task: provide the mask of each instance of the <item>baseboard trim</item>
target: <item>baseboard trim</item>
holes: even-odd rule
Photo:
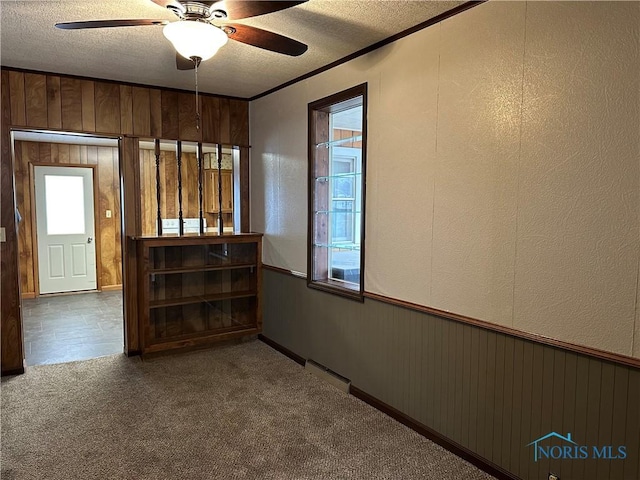
[[[351,384],[349,393],[418,433],[480,469],[500,480],[523,480],[516,476],[468,449],[451,440],[380,400]],[[304,358],[266,336],[259,334],[258,339],[294,361],[304,367],[306,362]]]
[[[307,360],[298,355],[285,347],[270,339],[262,334],[258,334],[258,339],[277,351],[288,357],[300,365],[304,367]]]
[[[102,286],[100,290],[103,292],[117,291],[121,291],[122,289],[122,285],[111,285],[107,286]]]
[[[521,480],[521,478],[516,476],[493,463],[426,426],[362,390],[352,384],[350,390],[352,395],[413,430],[459,457],[500,480]]]
[[[114,285],[102,286],[98,291],[103,292],[118,291],[122,291],[122,284],[118,285]],[[37,298],[36,292],[26,292],[21,295],[21,299],[32,299]],[[65,293],[72,293],[70,294],[79,293],[87,293],[85,292],[62,292]],[[49,295],[55,295],[54,293]]]

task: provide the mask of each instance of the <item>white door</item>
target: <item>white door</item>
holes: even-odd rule
[[[35,186],[39,277],[39,290],[41,294],[88,290],[96,290],[96,261],[94,215],[93,168],[35,166]]]

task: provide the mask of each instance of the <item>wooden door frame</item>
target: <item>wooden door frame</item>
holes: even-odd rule
[[[129,356],[141,354],[141,346],[139,334],[138,305],[135,299],[138,287],[138,274],[137,249],[133,238],[141,234],[142,230],[140,199],[140,160],[139,137],[126,135],[119,138],[119,164],[120,186],[121,222],[123,286],[124,344],[125,354]],[[128,209],[129,215],[124,215],[128,205],[132,206]]]
[[[37,207],[35,201],[35,167],[48,167],[91,168],[92,170],[94,213],[94,240],[96,247],[96,291],[102,291],[101,240],[101,234],[99,220],[99,206],[98,177],[98,164],[64,164],[44,162],[29,162],[30,190],[31,205],[32,239],[33,273],[34,279],[34,297],[37,298],[41,295],[39,291],[39,259],[37,237]]]
[[[8,144],[10,149],[11,169],[11,179],[13,187],[13,198],[15,203],[16,160],[15,151],[15,138],[14,133],[18,131],[35,132],[45,134],[58,133],[106,139],[111,139],[117,141],[118,161],[118,169],[120,181],[120,189],[119,202],[121,225],[121,263],[123,286],[123,331],[124,337],[123,352],[128,355],[136,355],[138,347],[138,337],[130,333],[133,328],[137,328],[137,315],[135,311],[135,305],[127,305],[134,303],[125,291],[126,266],[125,262],[126,242],[126,225],[124,202],[125,198],[133,198],[136,193],[129,191],[139,183],[135,170],[131,171],[126,168],[124,137],[120,135],[113,135],[72,131],[59,129],[54,130],[37,128],[30,128],[8,125]],[[21,284],[18,240],[16,235],[15,261],[16,265],[17,299],[20,306],[17,320],[20,340],[21,367],[16,369],[3,371],[3,375],[24,373],[24,346],[22,304]],[[33,166],[37,165],[50,166],[54,165],[69,166],[78,166],[95,168],[94,173],[94,215],[99,211],[97,207],[99,200],[97,174],[97,165],[81,164],[54,164],[43,162],[29,162],[30,183],[34,185],[33,180]],[[36,276],[34,280],[34,291],[39,293],[39,280]],[[33,188],[30,188],[30,199],[34,202],[35,193]],[[98,245],[95,253],[98,260],[101,252]],[[100,231],[99,222],[96,222],[96,232]],[[37,246],[35,252],[35,264],[37,264]],[[32,222],[35,211],[35,207],[32,211]],[[95,273],[100,276],[98,269]],[[137,214],[133,212],[133,217]],[[14,208],[18,206],[14,204]]]

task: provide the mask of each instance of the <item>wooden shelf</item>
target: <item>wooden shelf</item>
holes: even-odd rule
[[[255,335],[261,333],[261,329],[255,328],[232,328],[207,335],[186,335],[181,338],[177,337],[172,338],[171,341],[164,341],[150,344],[145,347],[145,353],[153,353],[176,349],[195,347],[202,345],[207,345],[212,343],[250,335]]]
[[[168,274],[191,273],[211,271],[230,270],[236,269],[255,268],[258,266],[254,263],[242,263],[240,264],[212,265],[185,267],[164,268],[156,269],[150,269],[149,274]]]
[[[213,294],[201,296],[183,297],[172,299],[155,300],[149,302],[149,307],[150,309],[192,304],[212,302],[216,301],[241,298],[254,297],[257,295],[257,291],[243,291],[241,292],[232,292]]]
[[[137,283],[139,295],[138,308],[140,345],[143,354],[165,350],[205,345],[213,342],[260,333],[262,328],[261,303],[261,248],[262,236],[258,234],[241,234],[237,235],[212,236],[208,235],[194,236],[131,238],[137,245]],[[206,264],[210,261],[220,263]]]
[[[246,325],[237,324],[232,326],[227,327],[218,329],[214,331],[197,332],[174,336],[171,339],[172,342],[178,342],[185,341],[193,339],[206,338],[208,334],[213,335],[226,334],[243,330],[252,329]],[[162,338],[157,338],[152,345],[155,345],[165,343],[166,339]]]

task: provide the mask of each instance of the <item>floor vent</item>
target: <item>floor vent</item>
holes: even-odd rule
[[[310,359],[308,359],[305,364],[305,369],[311,373],[344,392],[349,394],[350,384],[350,380],[342,376],[322,365]]]

